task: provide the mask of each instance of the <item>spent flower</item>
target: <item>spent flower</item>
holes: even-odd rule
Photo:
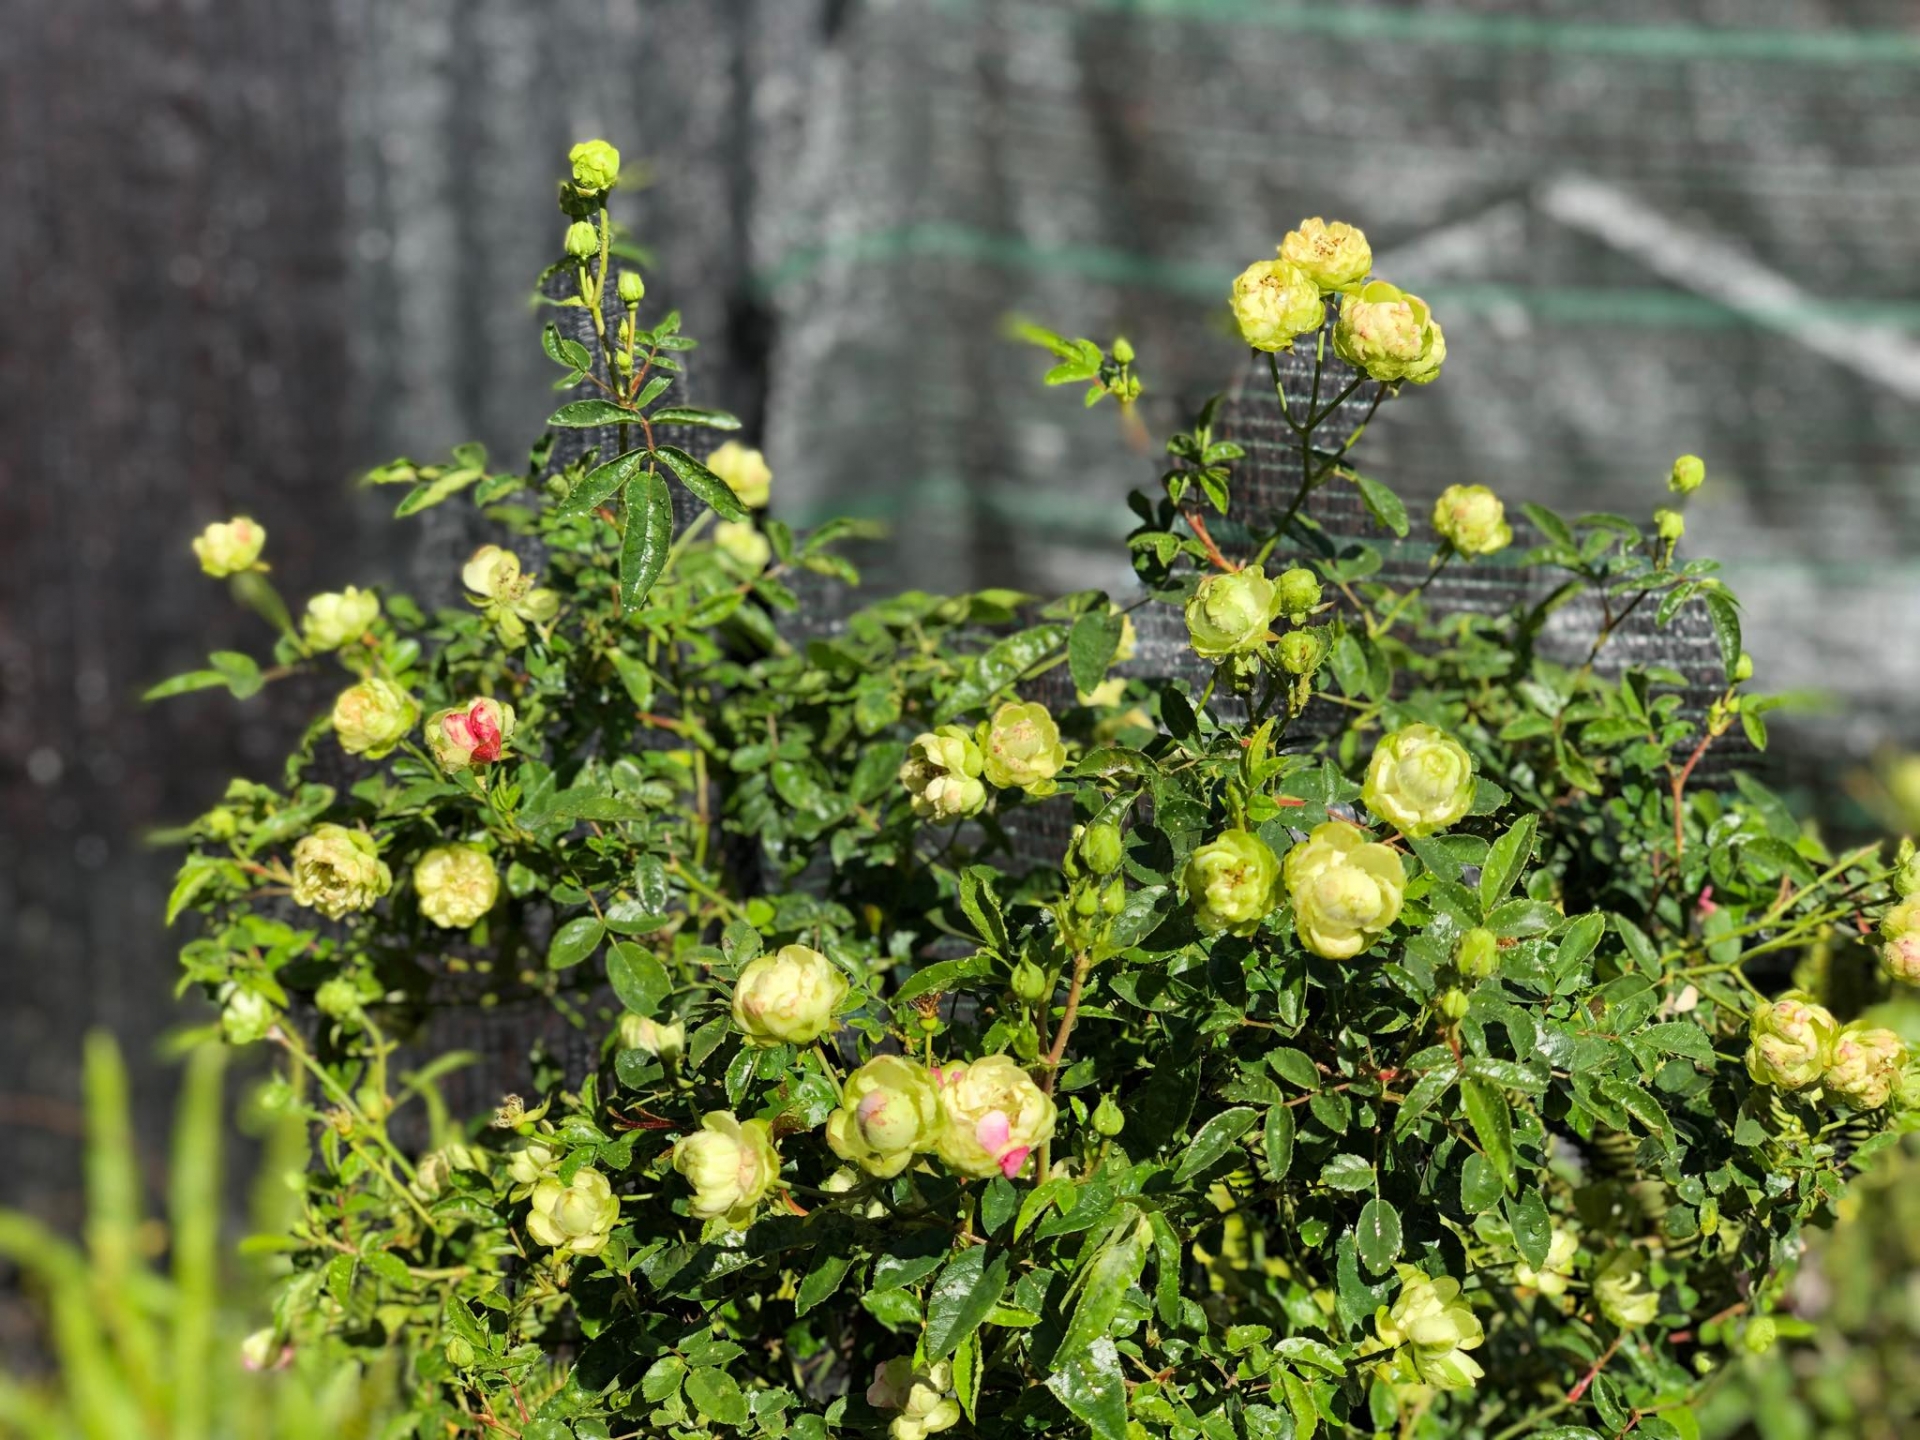
[[[1830,1012],[1801,992],[1790,992],[1774,1002],[1757,1004],[1750,1017],[1746,1068],[1754,1082],[1794,1091],[1816,1084],[1833,1060],[1838,1026]]]

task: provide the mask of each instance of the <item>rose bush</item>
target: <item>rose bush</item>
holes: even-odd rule
[[[260,1245],[287,1265],[261,1353],[289,1346],[397,1356],[411,1435],[567,1438],[1095,1435],[1099,1440],[1672,1438],[1726,1356],[1790,1333],[1782,1265],[1906,1118],[1920,1081],[1897,1038],[1860,1012],[1920,970],[1912,849],[1832,852],[1750,776],[1706,789],[1698,764],[1735,727],[1766,743],[1736,602],[1714,571],[1630,518],[1523,507],[1524,532],[1484,486],[1452,489],[1432,512],[1425,576],[1390,585],[1380,541],[1413,536],[1407,506],[1324,427],[1352,395],[1369,406],[1437,376],[1446,343],[1427,305],[1377,276],[1359,230],[1309,221],[1231,288],[1250,345],[1313,354],[1310,386],[1272,365],[1277,413],[1298,445],[1297,491],[1284,508],[1213,536],[1248,459],[1209,405],[1168,446],[1170,469],[1133,503],[1135,594],[892,596],[814,626],[802,598],[858,579],[834,523],[802,535],[765,514],[772,467],[738,440],[693,454],[674,437],[739,425],[679,395],[680,320],[651,304],[607,209],[620,158],[601,141],[572,153],[541,342],[566,392],[527,468],[498,470],[477,447],[375,470],[404,515],[459,501],[492,538],[428,600],[352,587],[315,598],[297,628],[265,577],[257,527],[203,536],[198,553],[276,628],[270,665],[227,651],[155,694],[343,672],[350,689],[272,782],[238,781],[192,825],[167,919],[191,918],[183,971],[221,1006],[225,1037],[281,1056],[262,1106],[309,1122],[300,1215]],[[1630,613],[1665,624],[1691,606],[1710,618],[1726,678],[1691,710],[1675,673],[1607,649]],[[486,1103],[452,1102],[471,1056],[435,1051],[439,1006],[535,1017],[542,1040],[522,1068],[485,1058]],[[1502,613],[1436,614],[1432,578],[1517,543],[1553,583]],[[1133,349],[1022,329],[1057,358],[1048,379],[1130,407],[1144,389]],[[1597,622],[1568,664],[1539,643],[1548,610],[1584,592]],[[1192,641],[1173,673],[1139,674],[1129,611]],[[1316,494],[1351,485],[1382,534],[1338,537],[1311,519]],[[711,511],[675,528],[672,486]]]

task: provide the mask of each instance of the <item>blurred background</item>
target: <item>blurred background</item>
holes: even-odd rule
[[[1822,693],[1825,703],[1776,720],[1774,767],[1818,801],[1878,796],[1863,767],[1919,730],[1920,634],[1920,29],[1910,0],[1567,0],[1366,6],[1219,0],[0,0],[0,976],[0,1201],[70,1226],[79,1215],[80,1033],[99,1023],[121,1035],[133,1073],[134,1141],[162,1150],[175,1086],[153,1040],[175,1022],[173,949],[158,921],[172,866],[141,834],[203,810],[232,772],[267,774],[319,696],[192,697],[143,711],[142,686],[256,637],[186,548],[202,524],[241,511],[265,523],[277,581],[290,597],[367,580],[406,585],[446,571],[466,541],[438,511],[404,529],[351,483],[370,464],[478,438],[513,466],[539,431],[550,375],[527,296],[565,228],[551,193],[571,141],[604,134],[643,184],[615,205],[653,255],[649,296],[686,312],[698,400],[738,411],[776,469],[774,512],[800,524],[845,511],[890,522],[873,583],[1061,589],[1124,583],[1125,492],[1155,470],[1111,421],[1035,384],[1045,360],[1001,338],[1007,313],[1137,346],[1155,433],[1243,370],[1223,304],[1230,277],[1307,214],[1363,224],[1382,273],[1429,299],[1451,343],[1445,382],[1391,406],[1367,439],[1366,465],[1417,498],[1460,480],[1565,508],[1647,513],[1677,452],[1705,456],[1711,480],[1689,511],[1691,548],[1726,559],[1765,687]]]

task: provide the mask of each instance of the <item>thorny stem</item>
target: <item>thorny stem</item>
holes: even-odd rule
[[[1183,511],[1184,517],[1205,550],[1212,563],[1220,570],[1227,573],[1234,573],[1240,568],[1226,559],[1211,536],[1203,517],[1197,509]]]

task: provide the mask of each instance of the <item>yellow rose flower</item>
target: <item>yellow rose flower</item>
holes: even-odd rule
[[[733,441],[727,441],[708,455],[705,462],[707,469],[728,485],[741,505],[751,509],[764,508],[769,503],[772,472],[762,452]]]
[[[789,944],[772,954],[758,956],[743,968],[734,986],[732,1014],[736,1026],[750,1043],[769,1047],[783,1043],[808,1044],[837,1027],[836,1012],[851,987],[844,973],[822,953],[804,945]]]
[[[1472,757],[1455,739],[1437,727],[1416,723],[1390,733],[1377,744],[1367,771],[1361,798],[1374,814],[1409,838],[1423,838],[1453,825],[1468,813],[1475,791]]]
[[[1299,268],[1323,291],[1346,291],[1357,287],[1368,276],[1372,263],[1372,253],[1364,232],[1342,221],[1328,223],[1318,216],[1301,222],[1298,228],[1287,233],[1278,247],[1279,258]]]
[[[1244,342],[1256,350],[1271,352],[1290,350],[1296,337],[1318,331],[1325,321],[1326,312],[1319,286],[1303,269],[1284,260],[1258,261],[1246,268],[1234,281],[1229,302]]]
[[[1385,845],[1371,842],[1365,832],[1349,822],[1332,820],[1315,827],[1307,841],[1294,846],[1284,858],[1284,878],[1293,902],[1296,933],[1302,944],[1313,953],[1329,959],[1348,959],[1362,952],[1397,919],[1404,896],[1405,874],[1399,855]]]

